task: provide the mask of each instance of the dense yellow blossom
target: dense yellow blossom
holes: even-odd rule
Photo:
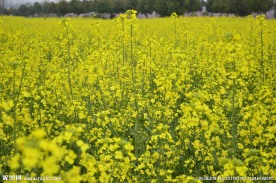
[[[266,20],[264,16],[240,18],[214,17],[181,17],[173,13],[171,17],[159,19],[136,19],[136,10],[129,10],[114,20],[48,18],[0,17],[0,170],[1,176],[19,174],[23,176],[61,176],[60,182],[86,183],[107,182],[204,182],[203,177],[268,177],[276,179],[275,164],[276,151],[275,142],[276,100],[275,95],[276,37],[275,20]]]

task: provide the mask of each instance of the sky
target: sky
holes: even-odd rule
[[[59,0],[5,0],[5,7],[18,6],[22,4],[28,3],[41,2],[47,1],[50,2],[56,2]]]

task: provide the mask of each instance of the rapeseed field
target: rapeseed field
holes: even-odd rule
[[[149,182],[153,183],[172,182],[214,182],[260,182],[257,178],[272,182],[276,179],[276,148],[275,143],[276,123],[276,20],[266,20],[264,16],[240,18],[222,17],[195,17],[189,18],[179,17],[173,13],[171,17],[155,19],[137,19],[135,10],[130,10],[113,20],[103,20],[86,18],[44,18],[0,17],[0,175],[22,175],[21,182],[36,182],[23,177],[36,177],[59,176],[61,180],[49,180],[44,182],[61,182],[68,183],[89,182]],[[252,177],[247,180],[235,180],[230,177]],[[18,182],[10,180],[6,182]]]

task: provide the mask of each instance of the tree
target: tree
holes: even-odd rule
[[[138,0],[137,9],[138,11],[142,13],[149,14],[147,13],[152,13],[154,10],[153,5],[154,7],[154,0],[140,0],[139,2]]]
[[[68,13],[74,13],[78,14],[91,12],[93,11],[101,13],[117,13],[124,12],[128,9],[134,9],[146,14],[156,11],[162,17],[171,15],[172,12],[176,12],[179,16],[180,15],[187,11],[188,12],[192,12],[197,11],[201,9],[202,5],[206,6],[207,11],[211,12],[230,13],[234,13],[238,15],[243,16],[250,14],[252,12],[263,13],[273,8],[275,9],[276,4],[276,0],[208,0],[207,2],[203,0],[70,0],[68,3],[68,0],[59,0],[58,3],[50,2],[46,1],[42,4],[35,2],[32,6],[31,4],[27,4],[20,6],[18,10],[7,10],[3,9],[4,7],[5,0],[0,0],[0,14],[3,13],[7,14],[10,13],[15,12],[16,15],[27,16],[35,14],[44,14],[55,13],[62,16]]]
[[[95,0],[96,6],[96,8],[97,12],[102,13],[114,13],[114,5],[112,0]]]
[[[4,14],[5,4],[5,0],[0,0],[0,14]]]
[[[69,13],[69,4],[66,0],[62,0],[58,2],[57,7],[57,14],[60,15],[64,15],[68,13]]]
[[[58,10],[57,12],[57,4],[53,2],[48,2],[50,3],[46,2],[44,4],[45,13],[47,14],[52,13],[57,14]]]
[[[213,12],[212,9],[212,5],[214,1],[215,0],[209,0],[205,3],[206,9],[208,12]]]
[[[93,11],[92,4],[93,1],[83,0],[81,3],[82,14],[83,13],[88,13]]]
[[[249,6],[250,11],[253,12],[259,13],[263,13],[269,10],[270,10],[273,5],[273,0],[249,0],[248,4]]]
[[[240,16],[245,16],[251,13],[248,5],[248,0],[232,0],[230,5],[230,9],[229,12],[233,13]]]
[[[247,15],[251,13],[249,6],[249,1],[252,1],[250,0],[208,0],[207,4],[206,5],[207,11],[213,12],[228,13],[233,13],[237,15],[243,16]]]
[[[186,0],[174,0],[173,3],[174,4],[171,4],[170,14],[173,12],[177,13],[179,15],[186,13],[184,12],[187,11],[187,6],[186,8],[185,3],[188,1]]]
[[[138,2],[137,0],[128,0],[127,3],[127,9],[133,9],[137,10]]]
[[[125,12],[127,9],[127,4],[128,4],[127,0],[113,0],[114,10],[114,12],[118,13],[123,12]]]
[[[212,5],[212,8],[213,12],[226,13],[228,13],[230,10],[230,6],[231,2],[228,0],[215,0]]]
[[[35,14],[41,14],[43,12],[43,8],[41,4],[37,2],[36,1],[32,7],[32,12]]]
[[[186,0],[185,3],[185,7],[188,12],[192,12],[197,11],[201,9],[201,4],[200,0]]]
[[[170,15],[170,9],[171,9],[169,5],[171,4],[170,1],[172,0],[156,0],[153,7],[156,11],[161,17],[168,16]]]
[[[22,16],[30,16],[32,13],[32,7],[25,4],[24,4],[20,6],[17,11],[17,15]]]
[[[69,3],[69,11],[72,13],[79,14],[83,13],[82,4],[83,3],[78,0],[71,0]]]
[[[12,8],[5,9],[5,10],[4,14],[7,15],[15,15],[17,10],[11,7]]]

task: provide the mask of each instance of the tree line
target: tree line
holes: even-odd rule
[[[208,11],[212,12],[229,13],[233,13],[240,16],[245,16],[251,14],[252,12],[259,13],[264,13],[269,10],[274,8],[275,10],[276,1],[274,0],[208,0],[207,4],[206,2],[206,7]]]
[[[82,14],[92,12],[105,13],[109,13],[111,14],[124,12],[129,9],[134,9],[141,13],[148,14],[154,11],[163,17],[168,16],[173,12],[175,12],[180,15],[187,12],[191,12],[200,11],[204,5],[208,12],[231,13],[241,16],[247,15],[253,12],[260,13],[265,12],[275,7],[275,0],[206,0],[208,1],[200,0],[81,0],[72,0],[68,1],[64,0],[60,0],[59,2],[47,2],[40,3],[36,2],[33,4],[25,4],[16,9],[12,8],[6,9],[0,7],[2,14],[11,14],[20,16],[43,15],[55,14],[59,16],[63,16],[68,13]]]

